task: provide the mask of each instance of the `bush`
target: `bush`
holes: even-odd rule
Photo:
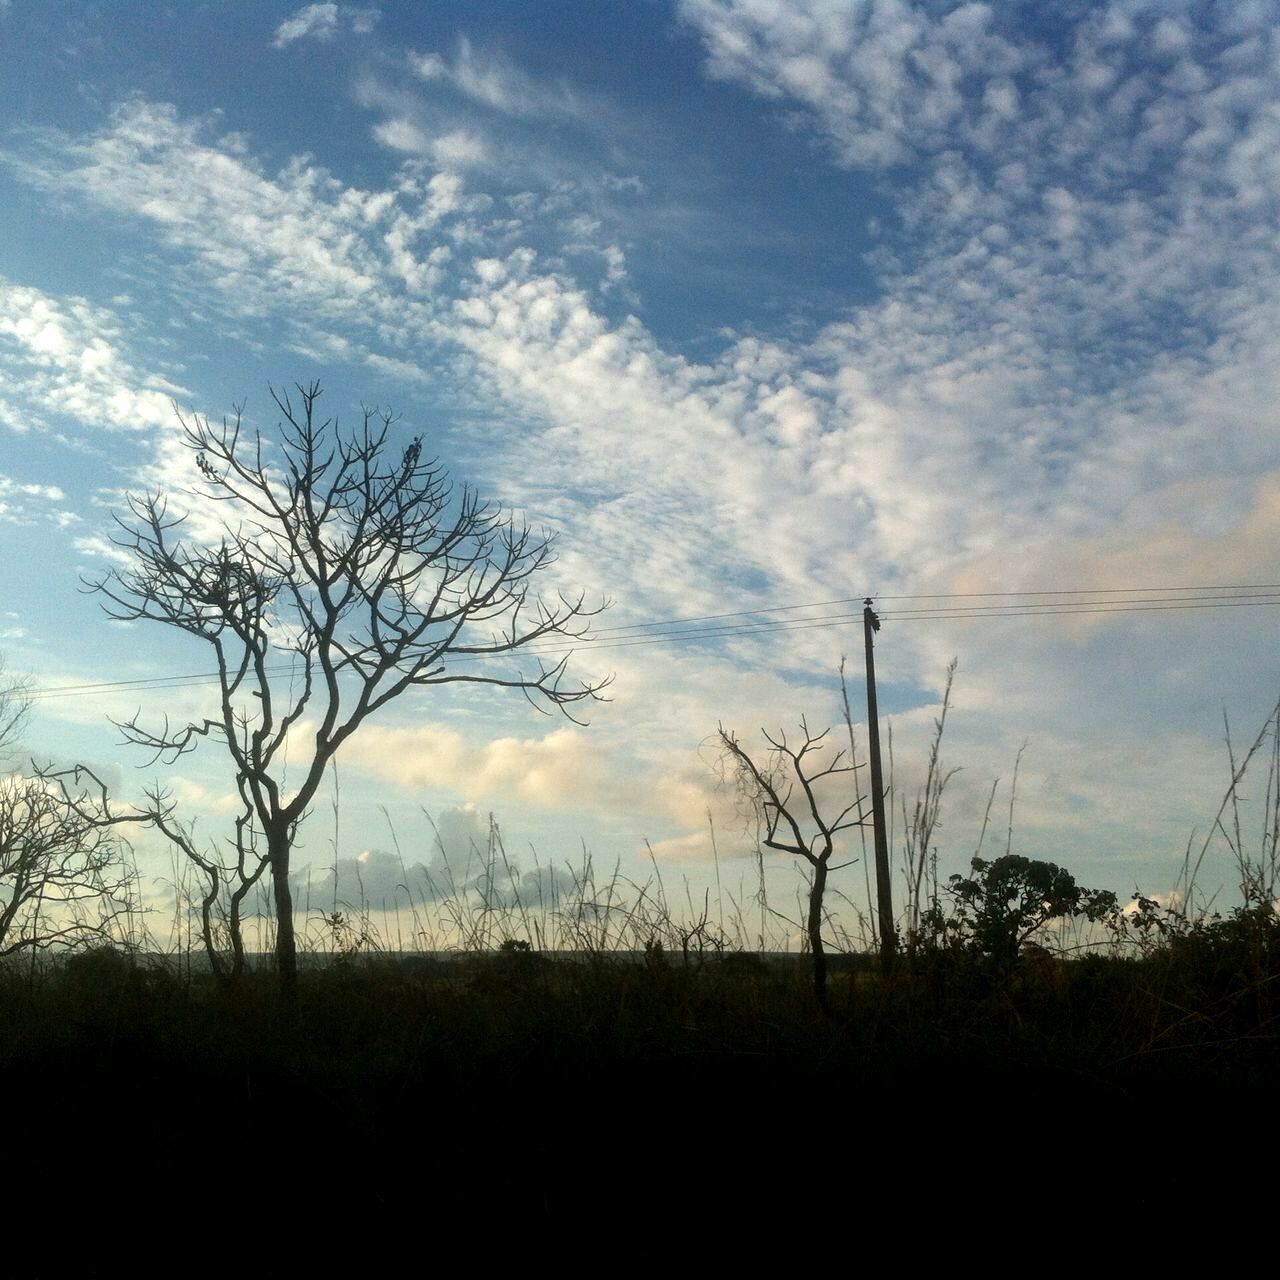
[[[952,900],[952,913],[948,918],[937,904],[925,916],[926,935],[964,951],[981,955],[1003,970],[1013,969],[1023,944],[1052,919],[1084,917],[1095,923],[1114,915],[1118,905],[1114,892],[1080,887],[1069,872],[1055,864],[1010,854],[989,861],[976,856],[971,861],[971,876],[951,875],[948,892]]]

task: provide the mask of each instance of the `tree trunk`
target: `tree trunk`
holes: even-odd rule
[[[231,978],[232,982],[239,982],[243,975],[246,964],[243,937],[241,904],[250,886],[242,883],[232,895],[229,913],[229,930],[233,956]]]
[[[281,1004],[286,1015],[291,1016],[297,1013],[297,962],[292,893],[289,884],[289,845],[287,834],[273,832],[268,835],[270,861],[276,911],[276,958]]]
[[[807,929],[812,958],[815,995],[820,1008],[825,1012],[828,1006],[827,997],[827,967],[821,932],[823,899],[827,877],[827,862],[823,859],[814,864],[813,877],[809,899],[809,907]]]
[[[216,947],[213,928],[213,912],[218,890],[216,881],[211,893],[202,897],[201,912],[201,937],[213,975],[219,983],[224,983],[227,978],[223,958]]]

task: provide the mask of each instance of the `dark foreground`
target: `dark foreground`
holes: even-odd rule
[[[30,980],[25,970],[4,973],[0,999],[0,1057],[10,1213],[68,1223],[90,1212],[106,1235],[181,1228],[216,1251],[257,1239],[253,1274],[275,1274],[283,1251],[356,1248],[375,1271],[413,1242],[472,1240],[478,1256],[498,1243],[605,1230],[626,1250],[696,1220],[727,1248],[757,1232],[823,1236],[872,1229],[889,1210],[917,1231],[1016,1230],[1028,1215],[1097,1212],[1136,1222],[1225,1196],[1241,1173],[1232,1154],[1270,1145],[1278,1097],[1275,983],[1234,972],[1202,974],[1193,982],[1159,962],[1102,959],[1041,966],[1000,979],[936,967],[883,980],[869,968],[835,974],[829,1014],[817,1011],[802,972],[735,957],[696,968],[549,962],[529,954],[403,968],[375,961],[304,973],[297,1022],[282,1017],[267,975],[232,992],[114,956],[90,956]]]

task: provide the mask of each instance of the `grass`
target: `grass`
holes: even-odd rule
[[[795,1188],[839,1188],[856,1203],[901,1203],[986,1177],[1012,1198],[1040,1196],[1047,1176],[1079,1197],[1106,1171],[1142,1166],[1146,1182],[1127,1193],[1134,1207],[1150,1202],[1162,1172],[1185,1167],[1199,1138],[1221,1142],[1226,1118],[1263,1133],[1280,1065],[1280,920],[1273,908],[1280,764],[1275,712],[1250,752],[1231,760],[1232,781],[1215,825],[1216,840],[1242,881],[1242,906],[1224,913],[1147,899],[1103,937],[1061,930],[1002,971],[968,945],[917,945],[891,977],[882,976],[863,939],[833,927],[830,1011],[816,1008],[803,954],[767,955],[770,928],[789,933],[787,913],[745,889],[721,903],[665,884],[657,861],[644,882],[599,871],[587,855],[568,873],[517,875],[497,830],[392,911],[333,899],[302,914],[309,961],[301,969],[299,1022],[281,1023],[271,974],[264,966],[229,988],[204,968],[176,875],[173,940],[161,946],[129,915],[127,945],[0,966],[0,1083],[6,1099],[6,1151],[55,1175],[121,1157],[182,1173],[165,1191],[191,1206],[212,1204],[224,1222],[248,1221],[268,1190],[296,1226],[357,1191],[365,1212],[402,1224],[433,1220],[544,1231],[598,1219],[625,1236],[641,1214],[692,1212],[747,1226],[762,1212],[794,1212]],[[1250,838],[1237,792],[1249,767],[1265,771],[1262,834]],[[924,884],[924,821],[909,821],[914,885]],[[1189,855],[1186,888],[1218,852]],[[1151,1134],[1163,1117],[1178,1117],[1176,1136]]]
[[[1186,861],[1181,894],[1171,906],[1144,899],[1102,935],[1062,929],[1045,935],[1014,973],[995,974],[961,932],[930,940],[910,930],[909,964],[889,982],[878,976],[863,929],[848,934],[834,914],[827,920],[834,965],[831,1017],[814,1010],[802,953],[764,959],[787,946],[797,922],[767,899],[764,886],[716,896],[669,891],[656,858],[646,881],[600,872],[587,851],[575,867],[519,872],[494,822],[483,846],[440,857],[433,877],[411,877],[394,830],[389,831],[402,871],[393,907],[334,896],[320,907],[300,893],[305,1041],[275,1035],[269,972],[251,973],[233,990],[224,990],[201,963],[192,887],[181,862],[174,865],[172,927],[167,943],[148,934],[137,911],[123,914],[119,948],[74,954],[61,963],[16,959],[0,972],[0,1015],[10,1020],[0,1053],[85,1052],[76,1027],[108,1051],[116,1035],[156,1039],[162,1054],[209,1063],[229,1060],[246,1045],[307,1062],[306,1043],[329,1046],[308,1072],[363,1057],[401,1072],[545,1071],[562,1055],[579,1071],[715,1059],[745,1063],[775,1056],[828,1065],[854,1078],[891,1077],[939,1054],[959,1060],[998,1060],[1033,1070],[1060,1066],[1119,1086],[1135,1072],[1249,1073],[1272,1052],[1277,1017],[1277,834],[1280,830],[1280,705],[1242,758],[1229,745],[1231,781],[1208,838]],[[943,784],[939,753],[943,704],[921,801],[906,819],[902,865],[909,885],[903,925],[918,922]],[[1215,834],[1240,879],[1242,906],[1223,917],[1191,906]],[[1238,791],[1251,765],[1265,771],[1262,834],[1249,840]],[[267,952],[272,945],[270,905],[262,889],[253,944]],[[939,901],[935,871],[929,900]]]
[[[204,1220],[236,1255],[253,1238],[255,1274],[271,1274],[270,1249],[283,1250],[282,1275],[320,1239],[327,1264],[348,1244],[366,1264],[391,1257],[413,1262],[440,1228],[492,1261],[507,1242],[583,1248],[600,1231],[611,1249],[664,1237],[668,1221],[698,1220],[722,1249],[782,1229],[814,1197],[838,1216],[899,1206],[905,1194],[943,1219],[978,1188],[998,1188],[1005,1234],[1049,1197],[1061,1214],[1099,1191],[1100,1169],[1145,1171],[1123,1194],[1131,1212],[1157,1212],[1165,1201],[1160,1177],[1174,1167],[1190,1169],[1196,1142],[1226,1117],[1264,1119],[1278,1071],[1275,965],[1263,981],[1233,953],[1240,939],[1204,935],[1142,955],[1097,955],[1024,967],[1006,983],[993,985],[980,965],[936,954],[887,979],[859,956],[832,972],[829,1013],[818,1012],[802,956],[771,963],[735,951],[645,964],[594,949],[560,961],[517,949],[416,958],[371,950],[302,969],[298,1023],[281,1023],[271,973],[250,972],[236,990],[158,956],[91,953],[32,973],[29,965],[0,972],[0,1086],[9,1102],[5,1148],[24,1163],[10,1220],[23,1220],[25,1197],[40,1185],[66,1186],[72,1172],[121,1166],[125,1196],[111,1195],[110,1221],[140,1228],[157,1216],[175,1224]],[[1185,1127],[1170,1166],[1132,1146],[1152,1123],[1176,1119]],[[150,1170],[143,1201],[128,1193],[134,1168]]]
[[[959,952],[923,952],[887,980],[867,958],[848,956],[833,974],[830,1016],[815,1009],[803,957],[766,961],[751,953],[724,951],[697,960],[652,953],[643,961],[591,949],[561,960],[519,949],[412,958],[374,950],[303,967],[301,1033],[278,1026],[270,972],[250,973],[235,990],[158,955],[87,951],[33,971],[27,964],[0,969],[1,1054],[6,1064],[91,1051],[103,1060],[147,1044],[160,1059],[223,1064],[245,1058],[320,1074],[348,1071],[372,1081],[382,1072],[547,1076],[558,1062],[578,1074],[686,1065],[699,1060],[741,1063],[777,1057],[856,1079],[889,1076],[940,1055],[961,1061],[1001,1061],[1027,1070],[1064,1067],[1121,1088],[1135,1073],[1226,1077],[1271,1065],[1280,1007],[1280,926],[1243,916],[1187,931],[1147,954],[1094,954],[1064,961],[1044,951],[1027,955],[1014,973],[997,980],[978,957]]]

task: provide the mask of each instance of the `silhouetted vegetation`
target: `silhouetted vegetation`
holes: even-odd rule
[[[733,732],[718,728],[719,740],[741,793],[758,813],[765,847],[790,854],[809,864],[810,880],[805,924],[817,1003],[825,1008],[827,1001],[827,966],[823,936],[825,892],[837,834],[866,823],[865,800],[858,790],[855,764],[841,765],[845,755],[841,750],[826,760],[824,740],[830,730],[814,735],[801,718],[799,746],[789,741],[785,733],[762,734],[770,749],[767,761],[762,766],[749,754]],[[846,775],[853,779],[852,787],[841,792],[842,801],[851,793],[853,798],[831,815],[816,794],[826,780]]]
[[[803,961],[728,953],[684,964],[586,952],[553,959],[512,938],[492,952],[416,957],[377,953],[301,965],[297,1023],[280,1021],[273,974],[249,971],[236,991],[156,955],[92,949],[47,966],[0,969],[0,1063],[13,1096],[50,1097],[89,1087],[151,1152],[195,1152],[208,1176],[242,1176],[261,1159],[263,1127],[285,1126],[294,1157],[352,1177],[415,1152],[412,1175],[361,1182],[365,1210],[430,1203],[434,1210],[478,1216],[495,1195],[506,1213],[621,1213],[679,1193],[703,1206],[741,1207],[740,1176],[787,1177],[800,1119],[819,1098],[821,1149],[863,1165],[869,1135],[893,1132],[893,1177],[907,1176],[930,1141],[950,1152],[946,1167],[1008,1178],[1008,1154],[1078,1125],[1092,1136],[1087,1156],[1139,1116],[1174,1115],[1228,1091],[1261,1098],[1274,1084],[1280,940],[1276,919],[1243,911],[1186,926],[1142,952],[1121,946],[1073,958],[1032,950],[998,973],[978,950],[919,947],[886,978],[870,956],[833,956],[826,1012],[818,1008]],[[42,1137],[74,1138],[78,1121],[57,1112],[41,1116]],[[1025,1172],[1002,1196],[1031,1195]],[[31,1118],[22,1116],[6,1135],[16,1141]],[[892,1198],[875,1183],[859,1195]]]
[[[86,583],[116,620],[154,622],[187,633],[209,646],[218,675],[219,701],[212,716],[185,724],[146,727],[136,716],[118,726],[127,740],[169,764],[210,738],[223,746],[242,808],[234,821],[234,858],[200,851],[165,793],[152,791],[147,806],[108,819],[156,824],[206,880],[203,939],[216,972],[223,968],[210,928],[212,908],[225,897],[233,979],[243,974],[242,907],[263,877],[270,882],[276,919],[274,944],[283,1000],[293,1004],[297,947],[290,875],[292,844],[333,759],[360,726],[408,689],[459,683],[517,690],[536,707],[563,711],[600,696],[609,679],[569,680],[567,652],[550,661],[538,655],[521,668],[485,666],[483,660],[521,654],[541,640],[580,638],[601,608],[562,594],[546,600],[533,587],[555,558],[553,534],[536,533],[465,486],[456,493],[444,466],[424,452],[422,436],[394,445],[395,414],[365,408],[360,427],[348,432],[318,410],[321,386],[297,385],[297,399],[272,390],[281,425],[267,436],[245,428],[240,411],[218,424],[195,413],[178,421],[200,477],[187,496],[204,509],[222,508],[212,536],[173,509],[166,493],[131,494],[115,538],[129,567],[113,567]],[[290,741],[297,784],[288,790],[282,781]]]
[[[1069,872],[1052,863],[1011,853],[990,861],[975,856],[971,862],[972,876],[951,875],[946,893],[950,899],[950,912],[937,901],[922,915],[924,937],[918,941],[925,949],[948,947],[989,962],[995,970],[1005,973],[1012,971],[1032,937],[1052,920],[1072,920],[1082,917],[1094,924],[1112,919],[1117,909],[1117,898],[1111,891],[1081,888]]]

